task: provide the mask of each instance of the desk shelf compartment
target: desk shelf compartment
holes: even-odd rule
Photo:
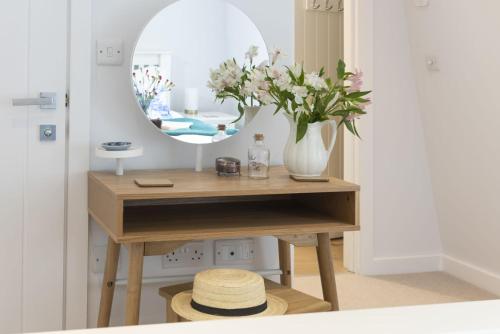
[[[356,218],[357,202],[358,198],[356,192],[330,193],[252,196],[223,197],[205,199],[193,198],[156,200],[152,201],[125,201],[123,207],[123,235],[117,238],[122,242],[175,241],[230,238],[243,236],[252,237],[258,236],[342,232],[359,230]]]

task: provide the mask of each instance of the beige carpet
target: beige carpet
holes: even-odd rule
[[[406,306],[449,303],[457,302],[498,299],[498,297],[492,294],[442,272],[385,276],[367,277],[344,272],[336,275],[340,308],[346,310]],[[308,294],[322,298],[321,284],[318,276],[299,276],[294,279],[294,288]]]
[[[496,299],[500,298],[492,294],[442,272],[369,277],[353,274],[345,270],[342,263],[343,251],[343,240],[332,240],[333,262],[335,268],[340,307],[345,310],[435,304]],[[295,271],[294,288],[308,294],[322,298],[322,293],[315,247],[295,248]]]

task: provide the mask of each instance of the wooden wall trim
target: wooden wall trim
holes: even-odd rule
[[[343,13],[335,11],[330,12],[305,10],[305,0],[295,0],[295,61],[298,63],[303,63],[306,71],[318,71],[324,67],[328,76],[332,77],[336,77],[336,66],[339,59],[344,57],[344,20]],[[328,170],[329,176],[335,177],[343,179],[344,175],[344,130],[340,127],[337,137],[337,141],[329,163]],[[325,128],[324,133],[325,142],[329,142],[331,128]]]

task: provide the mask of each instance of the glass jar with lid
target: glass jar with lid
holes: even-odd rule
[[[248,174],[250,178],[255,179],[265,179],[269,178],[270,158],[270,150],[265,146],[264,141],[264,135],[259,133],[254,136],[255,144],[249,149],[248,154]]]

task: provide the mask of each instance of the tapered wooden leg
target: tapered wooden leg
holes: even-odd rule
[[[117,270],[118,266],[120,250],[120,244],[115,243],[111,238],[108,238],[107,250],[105,268],[102,286],[97,327],[108,327],[110,322],[110,318],[113,300]]]
[[[334,270],[332,259],[331,244],[330,237],[328,233],[322,233],[317,235],[318,243],[317,250],[317,254],[323,292],[324,300],[330,302],[332,306],[332,311],[338,311],[339,307]]]
[[[282,270],[281,279],[281,285],[286,287],[291,288],[292,283],[291,270],[291,259],[290,244],[284,240],[278,239],[280,269]]]
[[[171,306],[172,298],[173,297],[168,297],[166,303],[166,319],[167,323],[175,323],[180,322],[179,316],[174,312]]]
[[[127,288],[126,314],[125,321],[125,325],[139,325],[139,316],[142,282],[144,255],[144,251],[145,243],[135,243],[128,245],[129,253],[128,281]]]

